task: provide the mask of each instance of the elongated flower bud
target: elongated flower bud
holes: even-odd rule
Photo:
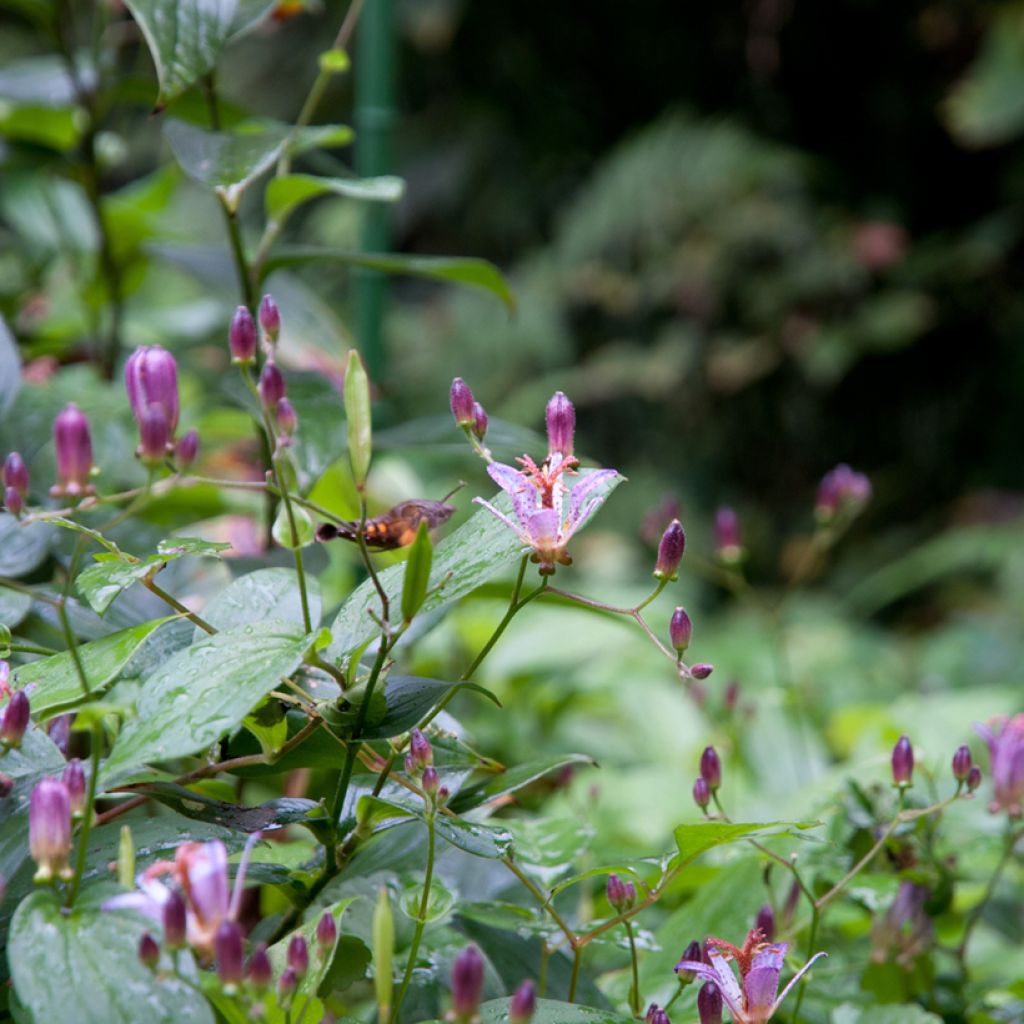
[[[259,393],[264,409],[270,412],[274,412],[280,400],[286,396],[286,384],[282,373],[275,363],[267,362],[264,366],[259,379]]]
[[[702,753],[700,763],[700,773],[710,792],[714,793],[720,787],[722,775],[721,770],[721,763],[718,755],[713,746],[707,746]]]
[[[73,758],[67,765],[63,774],[62,779],[67,789],[71,811],[74,818],[80,818],[85,813],[86,779],[82,763],[78,758]]]
[[[714,524],[715,550],[717,558],[726,565],[734,565],[742,561],[744,553],[739,520],[735,510],[728,506],[722,506],[716,511]]]
[[[631,908],[636,903],[636,886],[631,882],[623,882],[617,874],[610,874],[607,881],[606,894],[609,902],[614,909],[620,913]]]
[[[710,803],[711,793],[706,781],[701,776],[695,780],[693,787],[693,797],[696,804],[701,810],[705,810]]]
[[[58,497],[66,496],[79,497],[92,493],[94,489],[90,482],[93,469],[93,458],[90,428],[88,418],[76,405],[70,404],[55,418],[54,429],[58,482],[51,490],[51,495]]]
[[[656,1004],[651,1004],[646,1013],[644,1020],[645,1024],[670,1024],[670,1020],[666,1011]]]
[[[575,409],[572,403],[563,392],[557,391],[549,401],[546,410],[546,422],[550,455],[559,454],[566,458],[572,457],[574,452]]]
[[[439,776],[436,769],[431,765],[423,770],[421,778],[421,784],[425,793],[429,796],[433,797],[438,793],[440,784]]]
[[[304,936],[300,933],[296,933],[289,942],[287,953],[287,965],[294,970],[297,978],[302,979],[308,971],[309,965],[309,954],[308,945]]]
[[[3,710],[2,722],[0,722],[0,744],[5,748],[15,748],[20,747],[22,739],[27,729],[30,719],[30,703],[25,691],[20,689],[13,692],[6,706]]]
[[[417,768],[422,769],[433,763],[433,754],[432,747],[429,741],[419,729],[413,729],[410,734],[409,750],[413,761]]]
[[[671,616],[669,628],[670,640],[672,645],[679,655],[683,654],[690,644],[692,636],[692,622],[688,614],[683,607],[677,607]]]
[[[14,489],[23,499],[27,496],[29,485],[29,475],[28,470],[19,452],[10,452],[5,460],[3,468],[3,481],[5,488]]]
[[[277,404],[276,419],[280,434],[279,442],[285,446],[290,445],[298,425],[298,418],[292,403],[287,397],[282,397]]]
[[[279,996],[286,1007],[289,1003],[291,998],[294,994],[298,984],[298,979],[295,972],[291,967],[287,967],[282,973],[279,979],[277,988]]]
[[[976,765],[972,765],[967,775],[966,781],[967,787],[969,792],[973,792],[978,789],[982,781],[983,776],[980,768]]]
[[[952,771],[955,779],[959,782],[966,781],[972,766],[972,758],[970,750],[966,745],[961,745],[954,754],[952,761]]]
[[[272,344],[278,340],[281,324],[280,312],[276,303],[270,294],[265,294],[261,300],[258,311],[259,321],[268,341]]]
[[[12,778],[7,774],[0,772],[0,799],[5,798],[12,790],[14,783]],[[2,902],[2,895],[0,895],[0,902]]]
[[[171,433],[165,410],[162,406],[151,402],[143,411],[138,421],[140,442],[135,454],[147,465],[156,466],[162,463],[167,457]]]
[[[265,943],[259,943],[249,958],[246,970],[246,975],[250,984],[257,993],[265,992],[269,987],[272,980],[273,970]]]
[[[724,707],[727,713],[731,714],[735,711],[738,704],[740,693],[740,683],[736,680],[731,680],[727,685],[723,694],[723,701]]]
[[[55,878],[69,879],[72,875],[68,862],[71,846],[71,812],[67,789],[62,781],[46,777],[34,787],[30,800],[29,825],[30,852],[38,867],[33,880],[40,882],[48,882]]]
[[[452,970],[452,989],[453,1005],[452,1010],[455,1021],[459,1024],[468,1024],[475,1017],[480,1004],[484,978],[484,961],[476,945],[469,945],[456,956]]]
[[[714,672],[714,666],[707,663],[698,663],[691,666],[690,670],[690,674],[694,679],[702,681],[708,678]]]
[[[658,579],[675,580],[678,575],[677,571],[685,550],[685,533],[678,519],[673,519],[664,532],[659,544],[654,576]]]
[[[825,474],[819,486],[815,506],[815,513],[819,521],[824,524],[832,522],[839,513],[856,515],[870,499],[872,491],[871,483],[865,475],[855,471],[845,464],[840,464]]]
[[[699,941],[693,940],[689,944],[684,951],[679,963],[688,962],[700,962],[702,959],[702,949]],[[681,970],[677,968],[675,973],[680,984],[685,986],[693,982],[696,978],[696,974],[688,970]]]
[[[534,983],[530,980],[524,980],[518,987],[511,998],[508,1011],[508,1024],[530,1024],[536,1009],[536,991]]]
[[[450,406],[456,424],[461,427],[473,427],[475,422],[474,407],[474,397],[469,387],[461,377],[455,377],[452,382],[450,390]]]
[[[154,937],[148,931],[143,933],[139,941],[138,950],[138,956],[143,965],[154,971],[159,963],[160,952],[159,947]]]
[[[472,431],[477,440],[482,442],[486,435],[489,423],[488,415],[480,402],[476,401],[473,404],[473,420]]]
[[[722,1024],[723,1016],[723,999],[716,985],[711,982],[706,982],[698,992],[697,1003],[700,1024]]]
[[[183,898],[176,890],[171,890],[169,897],[165,900],[162,910],[162,919],[164,940],[169,949],[175,950],[181,948],[186,944],[187,922],[187,908]]]
[[[337,937],[337,927],[334,917],[330,911],[325,911],[318,921],[316,932],[316,936],[318,947],[318,954],[322,960],[333,950]]]
[[[214,947],[218,978],[225,991],[232,992],[240,985],[243,979],[243,938],[240,926],[235,921],[225,920],[218,926],[214,939]]]
[[[257,332],[256,325],[247,307],[240,305],[236,310],[231,322],[229,330],[229,347],[233,363],[237,365],[250,365],[255,361],[257,345]]]
[[[19,517],[24,508],[24,498],[17,490],[12,487],[6,487],[4,490],[4,507],[12,516]]]
[[[754,928],[760,931],[763,937],[763,941],[770,943],[774,941],[776,926],[774,911],[770,904],[766,904],[761,907],[756,916],[754,924]]]
[[[141,429],[147,407],[154,404],[160,406],[164,412],[169,436],[173,437],[179,421],[179,400],[176,361],[170,352],[158,345],[137,348],[127,362],[125,368],[125,384],[133,416]]]
[[[914,763],[913,749],[908,737],[903,734],[895,745],[892,755],[892,773],[894,784],[901,788],[911,785]]]
[[[194,462],[197,457],[199,449],[199,435],[197,429],[191,429],[177,443],[175,450],[175,458],[178,468],[183,470],[189,468]]]

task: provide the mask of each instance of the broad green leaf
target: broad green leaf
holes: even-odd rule
[[[158,106],[164,105],[213,69],[229,37],[237,6],[237,0],[126,0],[126,4],[144,36],[155,66],[159,82]]]
[[[549,887],[567,871],[589,847],[594,835],[593,828],[572,817],[511,819],[505,822],[514,836],[516,861]]]
[[[18,667],[14,675],[19,687],[35,684],[30,697],[33,714],[44,718],[98,696],[113,683],[143,642],[159,627],[175,617],[171,616],[142,624],[79,646],[77,652],[90,688],[88,698],[83,692],[71,652],[65,652]]]
[[[537,999],[535,1012],[531,1024],[633,1024],[633,1018],[594,1008],[576,1004],[544,999]],[[480,1009],[481,1024],[505,1024],[508,1020],[509,998],[502,998],[485,1002]]]
[[[358,178],[326,178],[302,174],[295,174],[277,178],[268,183],[265,195],[266,212],[268,219],[282,220],[300,205],[316,197],[329,194],[363,201],[384,202],[396,202],[403,196],[404,182],[400,177],[388,176],[362,179]]]
[[[374,721],[369,715],[362,731],[363,739],[381,739],[394,737],[409,730],[423,719],[429,711],[453,690],[466,689],[481,693],[497,703],[496,697],[475,683],[452,683],[415,676],[389,676],[384,691],[385,706],[383,716]]]
[[[278,567],[256,570],[236,579],[217,595],[203,611],[203,619],[220,632],[267,619],[279,619],[301,624],[303,620],[297,576],[293,569]],[[321,620],[321,597],[319,580],[308,573],[306,579],[311,618],[315,626]],[[197,628],[196,639],[201,635]]]
[[[0,624],[9,629],[18,626],[28,614],[32,605],[32,597],[28,594],[22,592],[0,587]],[[8,656],[2,652],[4,644],[0,643],[0,658]],[[10,642],[8,637],[6,643]]]
[[[506,566],[517,560],[524,551],[522,542],[510,529],[487,510],[481,509],[459,528],[435,545],[430,583],[431,589],[422,607],[421,614],[435,611],[470,593]],[[328,655],[336,659],[343,659],[374,638],[380,632],[368,612],[379,611],[379,598],[371,580],[367,580],[354,591],[342,606],[332,626],[334,641]],[[399,601],[404,577],[404,566],[396,565],[379,572],[377,576],[394,606]],[[502,492],[491,501],[497,508],[511,517],[511,502]],[[600,497],[607,497],[623,478],[615,477],[599,491]]]
[[[503,772],[495,778],[487,779],[471,787],[463,788],[450,803],[451,810],[460,811],[467,810],[517,791],[551,773],[573,765],[584,765],[596,766],[597,762],[588,756],[579,754],[557,756],[540,761],[519,765]]]
[[[26,526],[21,526],[16,518],[5,512],[0,512],[0,576],[17,577],[30,573],[45,561],[48,555],[52,529],[48,524],[36,523]]]
[[[210,636],[177,653],[145,683],[138,705],[138,716],[127,724],[118,738],[106,764],[106,778],[108,782],[149,761],[161,761],[198,753],[239,726],[252,708],[299,667],[314,638],[288,622],[273,620],[238,627]]]
[[[448,283],[458,284],[489,292],[501,300],[510,313],[515,311],[516,300],[504,277],[495,265],[483,259],[434,256],[417,256],[397,254],[364,254],[338,249],[315,247],[282,246],[277,248],[261,270],[264,277],[277,268],[308,263],[322,264],[336,262],[392,274],[416,276]]]
[[[356,487],[361,490],[369,470],[372,453],[372,414],[368,376],[359,353],[353,349],[349,351],[344,383],[344,405],[345,409],[349,458]]]
[[[160,564],[159,560],[146,559],[140,562],[126,562],[114,557],[97,563],[83,570],[75,580],[75,587],[97,614],[102,615],[119,594],[154,571]]]
[[[228,542],[215,542],[195,537],[171,537],[160,541],[157,546],[157,552],[165,561],[185,556],[202,557],[219,557],[221,553],[231,549],[232,545]]]
[[[12,978],[19,999],[38,1022],[75,1020],[75,1024],[138,1024],[142,1009],[147,1024],[213,1024],[213,1013],[197,990],[171,975],[153,973],[139,961],[136,948],[148,922],[139,915],[118,911],[102,911],[98,890],[85,891],[72,911],[66,914],[53,890],[35,890],[19,906],[12,921],[8,953]]]
[[[446,916],[455,904],[456,895],[435,877],[431,881],[430,891],[423,923],[429,923]],[[423,905],[423,877],[408,883],[400,895],[399,905],[404,914],[414,921],[419,921]]]
[[[680,825],[673,831],[678,851],[678,860],[674,862],[683,865],[688,864],[703,853],[717,846],[768,832],[787,832],[791,829],[798,829],[802,830],[814,827],[819,823],[809,822],[796,823],[786,822],[748,823],[714,822],[700,822],[700,823]]]
[[[884,1005],[858,1006],[847,1002],[833,1009],[830,1024],[942,1024],[943,1018],[914,1004],[902,1005]]]
[[[467,821],[438,814],[435,824],[437,836],[459,849],[478,857],[489,859],[500,859],[512,854],[513,835],[504,827]]]
[[[433,556],[433,549],[427,522],[423,521],[419,525],[416,536],[410,548],[406,563],[406,568],[403,585],[401,609],[404,622],[410,622],[419,610],[426,596]]]
[[[372,958],[371,951],[362,940],[353,935],[339,935],[329,965],[323,973],[317,989],[318,996],[325,997],[344,990],[365,977]]]
[[[80,109],[58,109],[36,106],[11,106],[0,98],[0,136],[37,144],[62,153],[74,148],[79,142],[88,122],[86,115]]]

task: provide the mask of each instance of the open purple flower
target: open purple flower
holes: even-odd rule
[[[993,798],[989,809],[994,813],[1005,809],[1011,817],[1021,817],[1024,800],[1024,713],[1019,713],[1010,718],[997,718],[992,724],[1000,727],[998,733],[979,724],[975,728],[986,741],[990,749]]]
[[[779,979],[787,948],[787,943],[769,944],[763,941],[762,933],[756,929],[749,934],[742,948],[710,937],[707,942],[708,964],[700,960],[684,960],[675,966],[676,972],[686,971],[716,986],[733,1017],[734,1024],[767,1024],[793,987],[816,960],[828,954],[819,951],[797,973],[782,991],[778,993]],[[739,970],[739,981],[731,965],[734,960]]]

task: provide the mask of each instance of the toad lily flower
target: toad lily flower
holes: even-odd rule
[[[709,965],[699,960],[684,960],[675,966],[675,972],[689,972],[716,986],[732,1015],[734,1024],[766,1024],[773,1016],[792,988],[817,959],[826,955],[823,951],[815,954],[778,995],[779,978],[787,948],[786,943],[772,944],[764,943],[762,933],[755,928],[748,936],[742,949],[712,937],[707,940]],[[730,963],[733,959],[739,967],[740,980],[738,983]]]
[[[988,744],[991,757],[991,773],[993,784],[993,799],[989,806],[991,812],[1007,811],[1010,817],[1022,817],[1024,802],[1024,713],[1018,713],[1011,718],[999,717],[991,723],[999,732],[977,724],[975,728]]]

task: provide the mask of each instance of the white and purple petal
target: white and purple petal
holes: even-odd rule
[[[772,1014],[776,1011],[794,986],[819,958],[827,956],[826,952],[822,951],[815,954],[796,974],[789,982],[776,999],[772,1007]]]
[[[520,471],[509,465],[494,462],[487,465],[487,472],[498,486],[509,495],[517,518],[524,523],[528,517],[537,507],[535,487],[524,476]]]
[[[739,983],[728,959],[716,949],[710,947],[708,954],[715,975],[713,979],[733,1015],[738,1020],[743,1020],[744,1004],[742,991]]]
[[[617,470],[607,469],[592,472],[585,476],[572,488],[568,516],[568,530],[573,533],[582,526],[593,512],[604,502],[606,495],[594,495],[596,491],[618,476]]]
[[[532,541],[524,526],[513,522],[505,514],[501,512],[489,502],[480,497],[476,497],[472,500],[489,511],[515,533],[525,545],[531,545]]]

